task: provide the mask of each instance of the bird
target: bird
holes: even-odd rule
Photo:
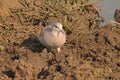
[[[40,38],[40,43],[47,48],[47,52],[50,53],[51,53],[52,48],[53,49],[56,49],[57,50],[57,54],[61,53],[60,52],[61,46],[63,46],[66,42],[66,33],[63,28],[63,25],[61,23],[54,21],[53,22],[49,22],[48,25],[41,30],[40,36],[39,40]]]

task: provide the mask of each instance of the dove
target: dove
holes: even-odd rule
[[[40,36],[39,40],[40,38],[40,43],[47,48],[48,53],[51,53],[51,49],[56,49],[58,54],[60,53],[61,46],[65,44],[66,40],[66,33],[63,29],[62,27],[63,27],[61,23],[57,22],[49,22],[48,25],[41,30]]]

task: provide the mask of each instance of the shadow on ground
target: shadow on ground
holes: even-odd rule
[[[38,38],[35,34],[30,34],[28,39],[24,40],[21,44],[20,46],[24,47],[22,46],[29,48],[31,51],[36,52],[40,52],[45,48],[40,42]]]

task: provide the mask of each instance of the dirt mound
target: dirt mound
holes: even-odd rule
[[[42,27],[42,26],[37,25],[36,27],[33,23],[33,25],[29,25],[24,22],[25,24],[20,25],[20,22],[14,23],[14,20],[17,20],[16,16],[8,17],[8,22],[11,24],[3,26],[0,26],[0,80],[25,80],[23,79],[30,80],[94,80],[98,79],[103,80],[116,80],[120,79],[120,74],[119,76],[120,68],[120,28],[118,27],[112,27],[111,25],[105,26],[101,28],[97,28],[98,24],[95,20],[96,13],[95,15],[94,12],[90,11],[86,12],[86,10],[82,11],[85,13],[80,16],[79,20],[75,24],[71,26],[71,28],[67,33],[67,40],[66,44],[62,47],[61,53],[59,57],[55,55],[49,55],[46,50],[40,43],[38,39],[40,31]],[[87,8],[85,5],[86,9],[91,10],[91,6]]]
[[[99,29],[91,30],[87,32],[85,31],[74,32],[74,31],[68,36],[68,40],[66,44],[62,48],[61,57],[59,58],[56,56],[52,55],[48,55],[46,49],[42,49],[45,47],[41,47],[40,43],[35,35],[39,34],[40,27],[35,27],[31,26],[26,30],[27,26],[22,29],[17,30],[5,31],[2,29],[0,41],[2,42],[0,44],[4,46],[6,48],[5,51],[1,50],[0,57],[1,61],[0,59],[1,73],[0,78],[4,80],[5,79],[25,79],[30,80],[28,79],[33,79],[37,80],[38,79],[43,80],[43,79],[47,80],[51,79],[56,80],[66,80],[64,79],[70,80],[91,79],[118,79],[120,78],[119,74],[120,60],[119,62],[120,54],[120,33],[119,29],[106,27]]]

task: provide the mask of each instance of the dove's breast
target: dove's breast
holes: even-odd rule
[[[48,48],[56,48],[62,46],[66,41],[66,36],[65,32],[60,32],[47,30],[44,29],[41,33],[40,38],[40,40],[41,44]]]

